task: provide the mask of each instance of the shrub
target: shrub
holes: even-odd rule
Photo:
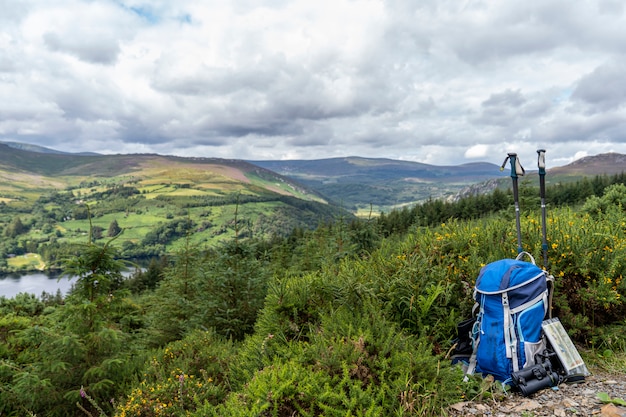
[[[349,262],[340,269],[340,274],[322,273],[275,282],[270,287],[265,307],[258,321],[255,334],[244,342],[232,369],[233,392],[223,406],[213,409],[214,415],[292,415],[284,412],[296,412],[302,415],[369,415],[438,414],[447,403],[460,399],[469,385],[461,384],[462,377],[459,369],[452,367],[438,355],[433,355],[433,345],[427,337],[409,335],[398,327],[397,323],[389,319],[384,303],[371,276],[347,273],[342,268],[348,268]],[[238,408],[242,414],[234,413]]]
[[[581,341],[590,341],[586,336],[593,336],[588,331],[595,327],[622,322],[626,312],[626,305],[624,301],[626,294],[626,283],[623,278],[626,274],[626,221],[623,214],[613,211],[594,216],[586,213],[577,213],[563,209],[550,219],[551,232],[549,240],[550,256],[550,269],[556,280],[556,314],[564,314],[566,323]]]
[[[231,393],[223,406],[205,408],[202,415],[243,415],[247,416],[322,415],[334,416],[357,415],[438,415],[451,402],[459,401],[472,384],[462,384],[462,375],[460,369],[432,354],[432,346],[426,341],[403,333],[383,316],[380,309],[374,306],[357,311],[344,306],[330,314],[324,315],[317,330],[311,334],[308,342],[289,342],[276,336],[263,339],[252,338],[241,351],[238,360],[251,364],[261,362],[266,364],[252,374],[239,391]]]
[[[161,349],[157,349],[145,365],[141,381],[134,385],[127,396],[118,405],[115,410],[115,416],[121,417],[138,415],[145,416],[161,416],[184,415],[208,404],[219,404],[225,397],[229,387],[228,374],[229,358],[235,353],[231,343],[223,341],[212,332],[195,331],[182,340],[172,343]]]

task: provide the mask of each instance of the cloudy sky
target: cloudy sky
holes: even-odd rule
[[[72,152],[149,153],[246,159],[313,159],[352,155],[410,160],[440,165],[485,161],[501,164],[507,152],[517,152],[526,168],[536,166],[536,149],[546,148],[548,167],[564,165],[579,157],[612,151],[626,153],[626,13],[623,0],[206,0],[0,0],[0,141],[20,141]]]

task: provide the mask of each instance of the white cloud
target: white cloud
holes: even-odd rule
[[[465,151],[464,156],[466,158],[471,159],[484,158],[488,156],[489,152],[489,146],[484,144],[478,144],[471,147]]]
[[[18,140],[70,151],[122,152],[150,152],[252,159],[319,158],[352,155],[393,158],[440,164],[455,164],[484,159],[498,164],[508,151],[520,152],[520,160],[532,162],[537,148],[546,147],[548,162],[569,162],[579,155],[611,150],[626,153],[626,86],[621,77],[626,64],[622,39],[626,36],[623,3],[614,1],[572,2],[561,0],[500,1],[404,0],[217,0],[213,1],[61,0],[50,3],[0,0],[0,64],[0,140]]]
[[[588,152],[586,151],[579,151],[574,154],[573,160],[575,160],[588,156]]]

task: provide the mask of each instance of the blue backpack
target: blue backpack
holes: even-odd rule
[[[475,285],[474,298],[476,302],[474,310],[479,309],[472,331],[472,340],[473,350],[466,374],[480,373],[484,375],[490,375],[504,384],[511,384],[511,374],[535,363],[535,355],[546,348],[541,325],[549,309],[548,296],[548,274],[536,265],[533,257],[526,252],[521,252],[516,259],[505,259],[492,262],[481,269]],[[531,258],[531,263],[520,259],[525,255]]]

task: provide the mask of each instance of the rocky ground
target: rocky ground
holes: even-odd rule
[[[448,415],[452,417],[461,416],[486,416],[495,417],[518,416],[526,417],[541,416],[554,416],[558,417],[577,416],[626,417],[626,406],[610,402],[602,402],[598,397],[598,393],[607,393],[610,399],[626,400],[626,374],[611,374],[601,371],[592,371],[592,375],[586,378],[583,382],[575,384],[561,384],[556,389],[548,388],[537,392],[526,398],[517,392],[503,394],[500,398],[488,400],[455,403],[448,411]]]

